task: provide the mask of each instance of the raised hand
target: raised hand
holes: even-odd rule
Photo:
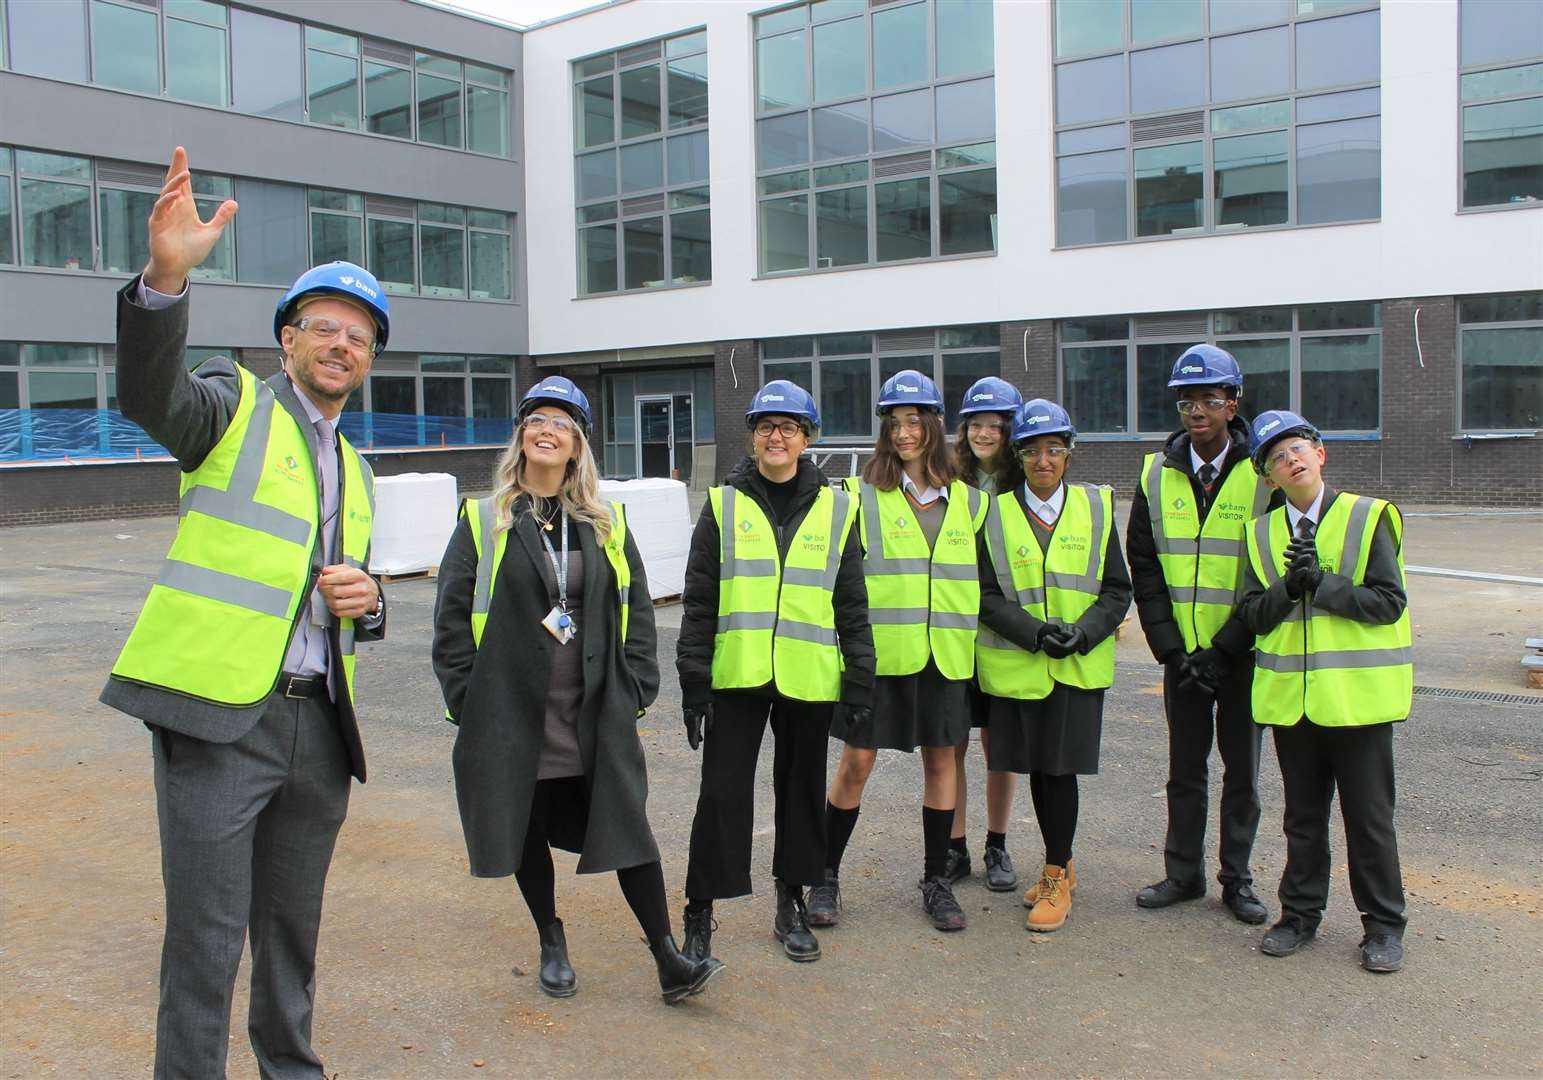
[[[179,145],[175,150],[159,197],[149,218],[149,236],[150,258],[143,275],[144,285],[159,292],[174,294],[181,292],[189,272],[206,258],[227,224],[238,211],[238,203],[225,199],[209,222],[203,222],[198,213],[191,187],[186,151]]]

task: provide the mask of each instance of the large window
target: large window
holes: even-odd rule
[[[995,252],[996,246],[995,102],[992,4],[986,0],[923,0],[872,7],[855,0],[820,0],[756,17],[756,153],[760,273],[771,274]]]
[[[1537,206],[1543,198],[1543,5],[1505,0],[1462,0],[1460,7],[1460,82],[1463,172],[1461,202],[1463,208]]]
[[[1173,393],[1167,386],[1173,362],[1189,347],[1204,340],[1226,349],[1236,357],[1244,373],[1244,390],[1238,412],[1246,420],[1269,408],[1299,411],[1323,431],[1366,434],[1380,429],[1380,306],[1376,301],[1325,305],[1063,320],[1059,324],[1060,398],[1081,433],[1155,436],[1179,428]]]
[[[697,31],[577,61],[574,70],[574,125],[578,292],[580,296],[694,284],[711,281],[707,44],[705,31]]]
[[[15,154],[17,179],[22,265],[90,270],[94,268],[92,214],[91,163],[89,159],[19,150]]]
[[[1058,245],[1066,246],[1255,228],[1378,219],[1380,215],[1380,11],[1363,0],[1328,3],[1314,0],[1140,0],[1055,0],[1054,11]]]
[[[505,444],[513,429],[513,357],[448,354],[404,354],[387,352],[378,357],[365,384],[350,398],[339,427],[357,446],[381,446]]]
[[[1543,428],[1543,292],[1458,298],[1460,369],[1460,403],[1459,426],[1463,431],[1537,431]]]
[[[882,382],[903,369],[916,369],[934,379],[942,391],[946,407],[946,426],[953,431],[966,389],[981,377],[1000,374],[999,330],[995,323],[952,327],[770,339],[761,342],[762,381],[783,378],[810,390],[820,405],[823,440],[866,439],[876,435],[875,405]]]

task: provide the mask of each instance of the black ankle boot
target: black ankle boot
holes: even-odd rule
[[[778,940],[782,942],[785,954],[796,962],[817,961],[821,956],[819,942],[809,927],[807,912],[802,888],[789,886],[778,879],[775,883],[777,904],[773,930]]]
[[[700,961],[709,958],[711,954],[711,940],[715,924],[712,915],[712,907],[710,903],[698,907],[688,903],[683,916],[683,947],[682,952],[689,960]]]
[[[667,935],[649,945],[656,962],[663,1000],[668,1004],[674,1004],[691,995],[699,993],[710,979],[723,969],[723,964],[711,956],[698,960],[690,959],[679,950],[672,935]]]
[[[553,997],[567,997],[576,994],[576,976],[569,962],[564,929],[561,920],[557,920],[539,931],[541,947],[540,954],[539,985],[542,991]]]

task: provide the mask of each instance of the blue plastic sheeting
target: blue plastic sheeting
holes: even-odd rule
[[[115,409],[0,409],[0,461],[59,460],[66,458],[122,458],[166,456],[166,450]],[[346,411],[339,419],[339,429],[360,449],[453,446],[508,443],[515,423],[511,418],[482,418],[411,416]]]

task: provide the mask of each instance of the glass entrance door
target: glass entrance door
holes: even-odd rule
[[[640,397],[635,399],[639,476],[672,478],[690,482],[693,445],[693,405],[691,393]]]

